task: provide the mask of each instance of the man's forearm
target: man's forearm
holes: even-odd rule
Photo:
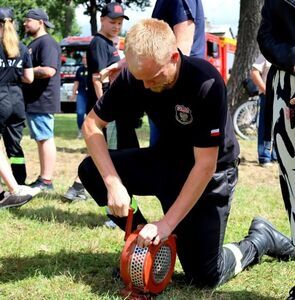
[[[33,69],[34,71],[34,78],[41,79],[49,78],[53,76],[54,75],[56,71],[52,68],[48,67],[44,67],[38,66]]]
[[[102,82],[100,80],[99,76],[93,76],[92,80],[93,84],[97,99],[100,99],[103,93],[102,86]]]

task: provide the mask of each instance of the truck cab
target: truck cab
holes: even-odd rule
[[[74,113],[76,109],[76,103],[73,101],[68,100],[72,94],[73,87],[76,73],[77,69],[82,65],[82,59],[83,55],[85,55],[87,48],[92,40],[93,36],[82,37],[74,36],[70,36],[65,38],[60,42],[61,52],[61,68],[60,72],[61,76],[61,87],[60,85],[61,93],[61,100],[61,108],[62,112],[67,113]]]

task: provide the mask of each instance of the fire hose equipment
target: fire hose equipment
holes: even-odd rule
[[[133,209],[130,207],[127,220],[124,240],[126,241],[121,255],[120,264],[120,275],[126,287],[121,291],[121,295],[130,299],[152,299],[154,294],[156,295],[162,292],[170,282],[174,269],[176,257],[176,235],[170,235],[167,239],[162,241],[157,245],[152,244],[147,247],[142,248],[137,245],[137,238],[140,230],[137,230],[131,233],[133,214]]]

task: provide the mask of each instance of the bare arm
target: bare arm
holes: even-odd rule
[[[97,99],[101,98],[102,94],[103,96],[102,81],[100,77],[99,73],[94,73],[92,76],[92,81],[95,91]]]
[[[34,75],[33,68],[27,68],[23,70],[23,74],[21,78],[22,82],[29,84],[33,82],[34,78]]]
[[[259,89],[264,94],[265,94],[266,88],[266,86],[261,76],[260,71],[255,68],[253,68],[251,72],[251,77],[254,83]]]
[[[106,187],[108,191],[108,206],[110,211],[113,215],[122,217],[128,215],[128,210],[130,202],[130,198],[128,193],[126,189],[122,183],[120,178],[116,170],[110,157],[108,149],[102,130],[108,123],[98,117],[93,110],[92,110],[87,116],[83,124],[83,134],[87,147],[88,151],[92,158],[97,168],[101,175]]]
[[[148,224],[140,231],[139,237],[137,242],[139,246],[144,247],[149,245],[153,239],[153,244],[158,244],[161,239],[168,237],[178,224],[182,221],[199,199],[210,181],[216,169],[218,153],[218,147],[214,147],[210,148],[194,148],[195,163],[188,176],[177,198],[166,214],[160,221]]]
[[[74,81],[73,89],[72,90],[72,94],[70,98],[70,101],[74,101],[74,100],[76,97],[79,85],[79,81]]]
[[[46,66],[42,67],[43,66],[38,66],[34,68],[34,74],[35,78],[39,79],[50,78],[54,76],[57,70],[51,67]]]
[[[100,78],[101,82],[102,81],[107,77],[109,77],[110,82],[114,81],[120,72],[122,68],[123,68],[126,66],[126,62],[125,57],[118,62],[111,65],[104,69],[99,72]]]
[[[193,42],[194,35],[195,29],[195,24],[192,20],[188,20],[181,23],[175,25],[173,28],[174,33],[176,37],[177,43],[178,48],[182,51],[182,53],[188,56],[190,55],[191,50]]]

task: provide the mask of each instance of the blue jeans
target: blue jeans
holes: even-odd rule
[[[83,122],[84,122],[85,115],[87,111],[87,104],[88,100],[86,91],[84,92],[79,91],[79,92],[76,99],[76,107],[77,119],[77,123],[79,130],[81,130]]]
[[[150,118],[148,118],[150,130],[150,137],[149,146],[152,147],[150,146],[155,146],[159,138],[160,134],[158,129],[154,123]]]
[[[277,156],[271,141],[264,142],[264,138],[265,118],[264,119],[265,109],[265,104],[266,98],[264,94],[260,94],[259,97],[261,98],[259,99],[260,103],[259,121],[258,128],[258,159],[260,164],[261,164],[277,160]]]

